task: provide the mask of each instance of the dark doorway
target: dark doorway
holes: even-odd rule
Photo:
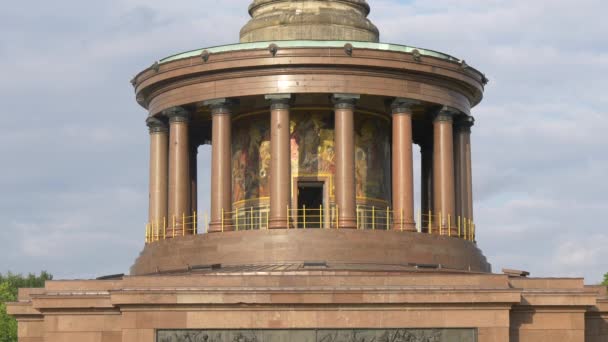
[[[323,204],[324,182],[298,182],[298,227],[303,228],[323,228]]]

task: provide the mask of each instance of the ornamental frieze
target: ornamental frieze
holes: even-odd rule
[[[476,329],[382,329],[328,330],[318,329],[316,330],[158,330],[157,335],[157,342],[476,342]]]

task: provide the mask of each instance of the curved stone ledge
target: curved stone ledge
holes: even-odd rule
[[[465,70],[457,63],[427,56],[422,62],[415,62],[408,53],[376,50],[358,50],[352,58],[341,50],[333,48],[295,48],[280,51],[275,57],[265,50],[255,50],[228,52],[215,55],[206,63],[199,57],[190,57],[161,64],[157,70],[149,69],[138,75],[134,81],[138,102],[147,109],[152,116],[172,107],[197,104],[211,99],[253,96],[260,96],[272,93],[353,93],[362,95],[409,98],[432,104],[453,107],[467,114],[483,97],[483,76],[475,72]]]
[[[266,230],[216,233],[172,239],[147,245],[131,268],[131,275],[142,275],[188,268],[192,266],[217,264],[228,265],[252,265],[309,262],[325,262],[329,264],[364,264],[378,270],[396,265],[429,264],[439,264],[442,268],[478,272],[491,272],[491,266],[474,243],[450,237],[395,231],[325,230],[297,230]]]

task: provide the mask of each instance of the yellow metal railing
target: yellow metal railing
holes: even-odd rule
[[[442,213],[435,214],[431,211],[425,213],[419,212],[418,217],[418,231],[420,232],[445,236],[459,237],[471,241],[475,241],[475,223],[470,219],[461,217],[461,216],[442,215]]]
[[[154,222],[150,222],[146,224],[146,243],[149,243],[187,235],[194,235],[198,234],[198,221],[197,212],[193,212],[192,216],[187,216],[185,213],[180,216],[172,216],[170,220],[163,218],[162,220],[158,220]]]
[[[331,228],[332,224],[331,215],[326,215],[322,206],[315,208],[308,208],[304,207],[296,209],[288,208],[287,211],[287,216],[288,228],[309,229]]]
[[[416,216],[415,228],[417,233],[445,236],[472,241],[476,241],[476,230],[475,223],[470,219],[458,216],[444,215],[442,213],[424,212],[419,211]],[[182,236],[202,234],[209,232],[209,223],[208,216],[204,213],[202,230],[199,230],[198,220],[200,219],[196,211],[191,216],[183,215],[160,220],[146,224],[145,238],[146,244]],[[304,206],[300,208],[286,208],[286,214],[285,223],[278,226],[284,229],[338,229],[339,208],[337,206],[309,208]],[[387,230],[410,231],[405,222],[403,210],[394,210],[389,207],[380,207],[360,205],[356,207],[356,229],[363,230]],[[268,206],[240,208],[231,211],[222,211],[220,226],[220,232],[256,230],[266,230],[270,228],[270,211]]]
[[[393,228],[394,218],[394,211],[388,207],[362,206],[361,205],[357,207],[357,229],[366,230],[364,229],[377,230],[389,230]]]
[[[269,208],[266,206],[262,207],[256,207],[240,208],[233,211],[222,211],[221,228],[221,232],[230,231],[259,230],[268,229],[269,219]]]

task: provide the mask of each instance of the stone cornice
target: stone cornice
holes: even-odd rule
[[[323,92],[302,81],[310,79],[307,75],[341,77],[358,77],[362,79],[366,76],[391,80],[401,80],[412,83],[403,88],[404,93],[398,95],[436,104],[444,103],[457,108],[464,113],[468,113],[470,108],[481,100],[483,89],[481,76],[461,68],[459,64],[431,57],[425,57],[422,62],[416,62],[406,57],[407,53],[387,51],[358,49],[354,56],[345,56],[343,49],[303,48],[286,48],[280,50],[276,57],[271,57],[266,49],[214,54],[209,63],[205,63],[200,56],[164,63],[159,72],[144,72],[137,77],[136,90],[141,105],[150,109],[152,115],[159,112],[152,103],[157,97],[169,91],[193,85],[209,84],[212,88],[216,82],[229,83],[232,79],[237,85],[252,79],[261,80],[266,76],[281,75],[284,84],[299,82],[302,86],[302,92]],[[446,92],[446,102],[437,97],[437,90],[433,91],[433,98],[420,91],[427,85],[444,88]],[[256,90],[256,83],[250,83],[244,96],[268,94],[268,88]],[[373,84],[369,84],[370,89],[365,89],[365,93],[371,95],[390,95],[394,90],[379,91]],[[337,90],[344,92],[352,92],[352,80],[338,83],[347,86]],[[212,99],[201,94],[191,102],[184,98],[185,104]],[[292,88],[294,93],[299,93],[297,86]],[[222,96],[230,94],[222,92],[217,94]],[[361,86],[366,87],[369,82]]]
[[[314,61],[316,65],[365,65],[379,67],[392,67],[399,70],[412,69],[416,71],[444,74],[450,71],[474,79],[477,87],[481,90],[483,89],[483,74],[466,69],[462,69],[461,64],[455,60],[426,56],[420,61],[414,61],[410,52],[356,48],[357,52],[356,56],[347,56],[344,52],[344,42],[340,42],[340,47],[280,47],[280,53],[273,58],[268,52],[268,45],[261,48],[213,53],[213,63],[208,63],[202,60],[200,54],[193,56],[164,62],[158,71],[147,69],[139,73],[134,79],[134,84],[137,93],[146,84],[146,80],[160,77],[168,72],[172,73],[180,69],[193,69],[193,71],[218,71],[226,68],[225,62],[240,61],[240,66],[261,67],[259,66],[294,65],[301,64],[300,60],[304,58],[308,61]]]
[[[7,303],[7,312],[9,315],[23,317],[29,317],[41,315],[40,311],[33,308],[31,301],[26,302],[19,302]]]
[[[117,291],[112,293],[112,302],[114,306],[137,305],[235,305],[240,304],[276,306],[277,305],[404,305],[404,303],[411,305],[468,305],[476,304],[481,305],[502,305],[509,306],[520,303],[521,298],[520,291],[511,289],[493,290],[428,288],[424,287],[414,288],[392,289],[388,290],[367,288],[354,289],[338,288],[334,289],[328,288],[317,289],[304,287],[300,289],[289,288],[285,289],[253,288],[228,289],[220,288],[211,290],[199,289],[144,289],[125,291]]]
[[[575,306],[590,307],[595,305],[597,301],[597,296],[593,293],[586,292],[583,290],[575,291],[577,290],[554,290],[550,289],[544,290],[537,290],[523,289],[522,294],[521,305],[530,306],[542,306],[553,307],[551,306],[559,307],[566,306],[570,307]]]

